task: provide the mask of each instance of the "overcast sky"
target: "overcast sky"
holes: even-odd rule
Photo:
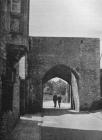
[[[80,37],[98,37],[102,39],[102,0],[30,0],[30,16],[29,31],[29,35],[34,36],[55,36]]]

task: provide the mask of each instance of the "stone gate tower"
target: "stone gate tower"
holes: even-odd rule
[[[0,90],[0,103],[1,109],[3,112],[9,110],[20,113],[19,112],[20,99],[19,88],[20,83],[19,70],[19,62],[20,58],[26,54],[28,50],[28,39],[29,21],[29,0],[0,0],[0,48],[2,51],[2,53],[3,55],[0,54],[0,59],[2,55],[3,57],[2,61],[3,60],[5,61],[1,62],[4,64],[3,70],[0,74],[1,83]],[[0,67],[1,69],[1,65]]]
[[[29,110],[34,111],[34,109],[39,108],[37,107],[42,107],[43,97],[43,85],[49,80],[55,77],[59,77],[68,82],[72,89],[71,96],[71,101],[73,109],[73,99],[75,106],[76,110],[89,110],[94,108],[94,102],[99,99],[100,99],[101,95],[100,94],[100,46],[100,42],[98,38],[81,38],[75,37],[77,38],[67,37],[31,37],[29,38],[30,42],[30,48],[28,56],[29,68],[29,84],[30,88],[28,96],[29,108]]]

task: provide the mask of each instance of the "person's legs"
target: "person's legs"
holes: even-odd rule
[[[56,100],[55,102],[55,108],[56,106]]]
[[[60,109],[60,102],[58,102],[59,107]]]
[[[54,107],[56,107],[56,101],[54,101]]]
[[[58,105],[60,109],[60,103],[58,101]]]
[[[55,108],[55,101],[53,101],[54,105]]]

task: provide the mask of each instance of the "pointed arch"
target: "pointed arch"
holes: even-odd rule
[[[79,89],[78,84],[79,80],[79,76],[77,72],[72,68],[69,67],[65,65],[59,64],[61,65],[57,65],[53,67],[47,71],[42,79],[42,84],[44,84],[49,80],[55,77],[58,77],[64,80],[69,83],[69,84],[71,87],[71,94],[70,92],[71,96],[69,97],[73,98],[71,100],[72,108],[73,108],[77,111],[79,111],[80,106],[79,103],[79,93],[78,95]]]

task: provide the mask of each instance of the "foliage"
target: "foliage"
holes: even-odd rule
[[[67,86],[69,85],[61,79],[59,78],[57,81],[52,79],[53,80],[49,80],[44,86],[44,88],[46,88],[45,94],[50,94],[51,95],[55,93],[58,94],[65,95]]]

